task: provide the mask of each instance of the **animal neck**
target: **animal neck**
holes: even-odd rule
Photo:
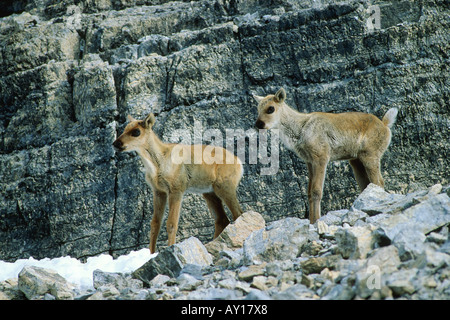
[[[164,153],[166,146],[153,132],[147,139],[147,142],[145,146],[137,150],[137,152],[141,158],[142,161],[147,170],[153,171],[160,168],[162,161],[163,163]]]
[[[280,115],[280,126],[279,126],[282,131],[291,131],[298,132],[299,127],[303,127],[304,122],[308,119],[308,114],[301,113],[291,108],[287,105],[285,104],[282,109],[281,111],[282,111]]]

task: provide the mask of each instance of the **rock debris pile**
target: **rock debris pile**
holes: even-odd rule
[[[349,209],[329,212],[312,226],[306,219],[289,217],[266,224],[259,213],[252,211],[245,212],[238,220],[228,226],[218,238],[204,245],[194,236],[179,243],[161,250],[158,255],[132,273],[110,273],[97,270],[93,273],[93,290],[82,291],[51,270],[34,267],[25,267],[20,273],[18,278],[0,282],[0,297],[7,299],[63,299],[114,300],[141,299],[158,300],[179,299],[246,299],[250,300],[289,299],[450,299],[450,245],[449,236],[450,214],[450,186],[435,185],[429,189],[403,195],[388,193],[376,185],[370,184]]]

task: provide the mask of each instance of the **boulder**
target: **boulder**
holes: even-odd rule
[[[338,252],[345,258],[356,259],[364,259],[372,250],[376,242],[376,238],[373,232],[376,228],[369,225],[370,226],[365,226],[349,228],[339,228],[335,235],[337,243],[338,248]]]
[[[300,263],[301,269],[303,273],[307,275],[313,273],[319,273],[326,268],[331,269],[335,269],[341,257],[340,255],[328,255],[330,256],[316,257],[310,258]]]
[[[253,211],[245,212],[235,221],[227,226],[217,238],[205,245],[209,253],[218,259],[220,251],[233,250],[242,248],[244,241],[252,232],[265,227],[265,221],[261,214]]]
[[[289,217],[284,219],[273,222],[269,224],[264,228],[254,232],[244,241],[243,251],[244,255],[244,262],[248,264],[266,262],[277,260],[295,259],[301,253],[302,247],[308,242],[310,224],[309,220]]]
[[[208,266],[212,264],[212,257],[200,241],[194,237],[190,237],[182,242],[163,249],[158,255],[133,272],[133,276],[147,284],[149,284],[151,280],[159,274],[166,275],[172,277],[177,277],[180,275],[182,268],[188,264],[196,264],[202,266]]]
[[[19,274],[18,286],[20,291],[30,300],[39,299],[48,293],[55,297],[58,300],[73,300],[75,295],[74,290],[74,285],[71,284],[54,270],[33,266],[25,266]]]
[[[364,190],[353,203],[352,208],[365,212],[370,215],[375,215],[383,212],[387,210],[389,206],[399,201],[405,197],[404,195],[396,194],[391,194],[387,192],[381,187],[372,183],[371,182]]]
[[[450,199],[447,194],[443,193],[431,197],[427,197],[424,201],[417,204],[397,214],[383,216],[382,218],[378,219],[374,225],[380,228],[379,232],[384,233],[387,238],[389,238],[392,243],[398,247],[400,255],[404,261],[419,255],[425,250],[424,244],[427,234],[444,226],[450,224]]]

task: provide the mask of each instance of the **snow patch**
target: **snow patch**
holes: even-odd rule
[[[139,268],[149,260],[156,257],[157,253],[151,255],[149,249],[143,249],[136,251],[132,251],[128,254],[114,259],[109,254],[102,254],[98,256],[88,258],[85,264],[76,259],[69,256],[51,259],[45,258],[41,260],[37,260],[33,258],[25,259],[20,259],[14,262],[8,262],[0,261],[0,282],[12,278],[17,278],[21,270],[26,266],[36,266],[48,269],[52,269],[56,271],[68,281],[76,285],[84,290],[93,288],[93,271],[97,269],[107,272],[112,272],[129,273]]]

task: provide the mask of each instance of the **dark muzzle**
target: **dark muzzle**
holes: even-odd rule
[[[264,129],[265,125],[265,123],[263,121],[259,120],[257,120],[255,124],[255,126],[259,129]]]

